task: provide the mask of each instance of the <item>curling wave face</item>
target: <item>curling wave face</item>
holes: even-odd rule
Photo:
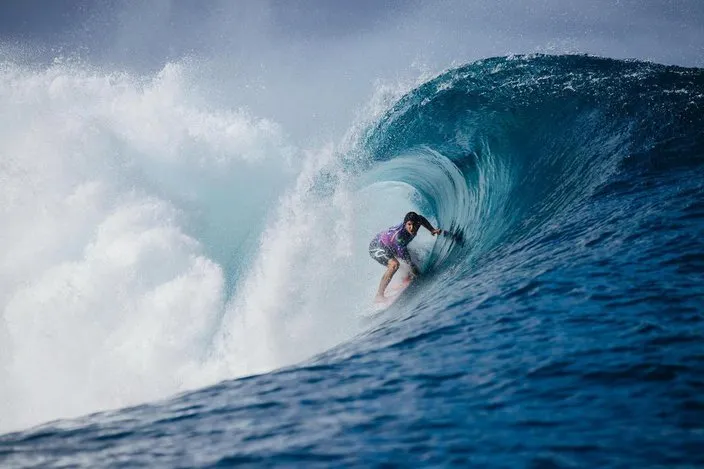
[[[569,211],[594,203],[594,194],[601,194],[618,181],[636,179],[645,172],[699,163],[702,150],[701,124],[702,82],[701,71],[643,63],[574,56],[539,56],[489,59],[453,70],[428,82],[402,98],[362,139],[366,151],[371,157],[372,177],[406,183],[415,188],[423,209],[436,216],[441,226],[463,234],[466,241],[464,252],[453,257],[474,259],[498,247],[528,245],[536,234],[569,217]],[[448,256],[440,256],[435,262],[443,263]]]

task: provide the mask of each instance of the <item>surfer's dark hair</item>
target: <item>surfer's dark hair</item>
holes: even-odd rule
[[[405,215],[404,220],[404,224],[410,221],[415,225],[420,225],[421,223],[421,218],[417,213],[413,212],[409,212]]]

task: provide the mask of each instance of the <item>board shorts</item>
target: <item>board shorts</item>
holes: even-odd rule
[[[369,246],[369,253],[372,258],[381,264],[386,267],[388,264],[389,260],[393,259],[396,257],[390,248],[381,244],[378,238],[374,238],[371,242]]]

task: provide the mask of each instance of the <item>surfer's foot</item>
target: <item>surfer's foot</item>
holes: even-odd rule
[[[375,303],[385,303],[386,301],[386,297],[382,295],[377,295],[374,300]]]

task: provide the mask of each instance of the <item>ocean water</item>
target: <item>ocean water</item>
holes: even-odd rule
[[[81,65],[59,62],[39,70],[6,63],[0,72],[2,103],[2,225],[0,355],[0,461],[1,467],[333,467],[701,467],[704,461],[704,71],[584,56],[493,57],[452,69],[412,89],[351,129],[343,143],[311,152],[294,147],[275,123],[208,103],[190,89],[187,70],[172,64],[148,81],[125,75],[108,75]],[[398,222],[412,208],[452,234],[435,239],[423,231],[411,245],[424,274],[387,311],[375,312],[370,303],[383,270],[367,254],[366,245],[376,232]]]

